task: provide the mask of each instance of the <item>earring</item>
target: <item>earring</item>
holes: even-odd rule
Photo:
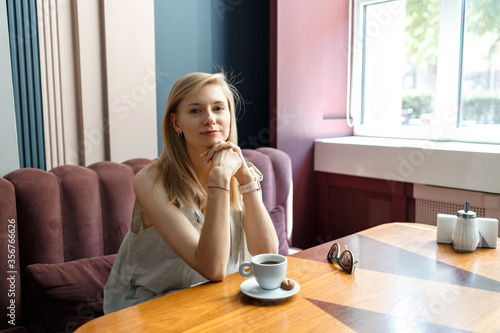
[[[181,138],[182,132],[180,131],[178,132],[177,133],[179,138]]]

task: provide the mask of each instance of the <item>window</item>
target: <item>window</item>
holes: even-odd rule
[[[500,143],[500,2],[496,0],[355,0],[352,48],[352,79],[350,109],[354,122],[354,135],[427,139],[431,140]]]

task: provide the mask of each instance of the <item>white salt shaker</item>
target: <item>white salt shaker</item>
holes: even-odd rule
[[[452,238],[453,244],[456,251],[463,252],[471,252],[475,251],[478,246],[480,240],[480,236],[476,218],[476,213],[470,210],[470,202],[465,202],[464,210],[459,210],[457,213],[457,219],[455,229]]]

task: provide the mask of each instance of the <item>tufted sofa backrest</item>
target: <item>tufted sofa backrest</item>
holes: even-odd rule
[[[287,243],[291,247],[291,238],[293,226],[293,207],[292,209],[293,197],[292,168],[290,157],[282,151],[272,148],[265,147],[256,149],[243,149],[242,152],[246,159],[254,164],[263,173],[264,178],[261,184],[263,191],[263,201],[268,211],[272,211],[275,207],[279,206],[283,207],[285,214],[285,228]]]

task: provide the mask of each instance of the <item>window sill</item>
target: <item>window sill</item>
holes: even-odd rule
[[[351,136],[315,140],[314,155],[314,171],[351,175],[363,177],[454,188],[493,193],[500,193],[500,181],[498,171],[500,164],[500,145],[451,142],[438,142],[419,140]]]

